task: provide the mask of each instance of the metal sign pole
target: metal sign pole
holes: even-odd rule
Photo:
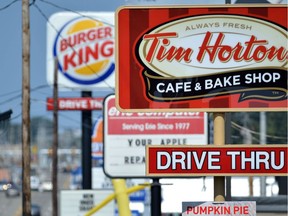
[[[225,127],[225,143],[231,143],[231,113],[226,113],[225,115],[226,119],[225,117],[226,122]],[[231,201],[231,176],[227,176],[226,179],[226,200]],[[231,4],[231,0],[225,0],[225,4]]]
[[[224,145],[225,145],[225,113],[215,113],[213,114],[214,128],[214,145],[216,145],[220,147]],[[225,201],[225,177],[223,176],[215,176],[214,179],[214,201]]]
[[[91,156],[91,140],[92,120],[92,111],[90,110],[83,110],[82,113],[82,188],[85,189],[92,189],[92,176],[91,172],[92,167]],[[92,97],[92,92],[88,91],[84,91],[81,93],[83,98],[86,97]]]
[[[58,216],[58,143],[58,93],[58,60],[56,57],[54,60],[54,73],[53,94],[53,122],[53,135],[52,156],[52,183],[53,187],[52,192],[52,208],[53,216]]]
[[[161,215],[161,185],[159,181],[159,178],[153,178],[153,182],[151,186],[151,216],[157,216]]]

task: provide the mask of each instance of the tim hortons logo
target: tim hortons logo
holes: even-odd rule
[[[146,93],[149,99],[159,101],[163,101],[197,99],[201,98],[227,94],[240,94],[239,102],[250,99],[271,100],[287,100],[287,34],[286,27],[276,25],[270,22],[250,17],[246,17],[237,15],[205,15],[207,16],[190,17],[176,20],[162,25],[150,31],[145,33],[138,43],[136,50],[144,69],[143,74],[146,84]]]

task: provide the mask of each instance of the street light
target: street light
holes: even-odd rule
[[[11,113],[12,115],[12,110],[8,110],[8,111],[1,113],[0,114],[0,123],[3,121],[10,119]]]
[[[5,131],[4,129],[6,128],[8,124],[7,123],[10,118],[11,114],[12,114],[12,110],[8,110],[8,111],[1,113],[0,114],[0,130],[1,134],[0,135],[3,133],[3,129]]]

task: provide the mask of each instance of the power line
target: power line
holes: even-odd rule
[[[106,24],[107,25],[115,27],[114,26],[116,25],[112,25],[111,23],[106,22],[106,21],[101,19],[101,17],[99,17],[96,19],[93,17],[85,15],[83,13],[69,9],[70,8],[63,7],[48,1],[44,0],[38,0],[44,3],[48,4],[54,7],[62,10],[71,12],[76,14],[82,17],[88,18],[96,21],[100,21]]]
[[[32,0],[32,2],[28,5],[30,6],[34,5],[36,1],[37,0]]]
[[[20,93],[16,95],[5,100],[1,102],[0,101],[0,105],[2,105],[8,102],[10,102],[21,97],[22,95],[22,93]],[[36,91],[36,90],[46,88],[50,86],[48,85],[40,85],[38,86],[37,86],[31,89],[31,92]],[[19,92],[23,91],[21,90],[17,90],[19,91],[15,91],[0,95],[2,97],[3,97]]]
[[[23,95],[21,93],[13,97],[7,99],[1,102],[0,101],[0,105],[7,104],[5,103],[10,102],[21,97]]]
[[[11,2],[5,6],[1,8],[0,7],[0,11],[2,11],[8,8],[14,4],[15,3],[21,0],[15,0]]]
[[[260,132],[257,132],[244,127],[239,125],[240,124],[238,124],[234,122],[232,122],[232,127],[240,131],[243,130],[243,129],[248,131],[252,134],[256,135],[260,135]],[[266,137],[269,138],[277,139],[286,140],[287,138],[288,137],[283,137],[279,136],[267,135],[266,133]]]
[[[19,114],[15,116],[10,118],[10,120],[14,120],[22,116],[22,112],[20,113]]]
[[[21,92],[21,90],[14,90],[16,91],[7,92],[9,93],[0,94],[0,97],[4,97],[17,93]]]

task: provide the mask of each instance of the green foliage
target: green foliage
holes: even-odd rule
[[[267,137],[267,143],[272,144],[287,144],[287,112],[268,112],[267,115],[267,127],[268,135],[271,135]]]
[[[231,136],[231,144],[245,144],[245,138],[244,131],[246,128],[252,137],[252,144],[261,144],[260,137],[260,112],[250,112],[246,113],[242,112],[232,113],[231,118],[232,123]],[[266,144],[287,144],[287,112],[266,112]]]

